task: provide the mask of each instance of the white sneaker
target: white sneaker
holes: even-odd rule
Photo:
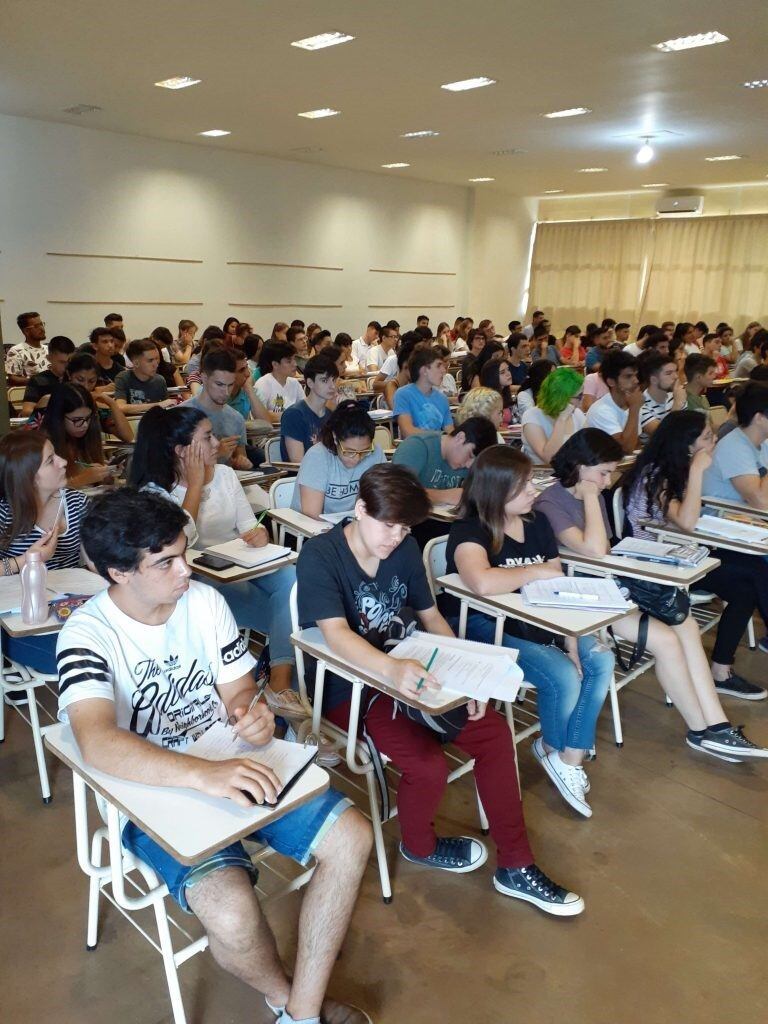
[[[593,812],[585,798],[584,781],[586,774],[581,766],[572,766],[564,763],[557,752],[551,752],[542,762],[542,766],[567,803],[585,817],[591,817]]]
[[[544,762],[548,755],[545,749],[543,740],[540,736],[533,741],[532,748],[532,752],[536,758],[542,765],[546,769]],[[591,785],[588,777],[583,768],[580,767],[576,770],[580,771],[582,776],[583,790],[585,794],[590,791]]]
[[[268,686],[264,689],[264,694],[267,704],[274,714],[282,717],[289,721],[295,721],[300,722],[308,718],[312,719],[312,708],[304,702],[299,694],[291,689],[275,691]]]
[[[334,767],[341,763],[342,758],[333,742],[325,735],[321,733],[317,737],[318,754],[315,762],[322,767]],[[290,723],[283,738],[287,741],[308,745],[308,739],[311,735],[311,721],[303,723],[298,728],[298,732]]]

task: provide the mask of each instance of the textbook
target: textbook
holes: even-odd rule
[[[282,558],[290,554],[290,549],[270,543],[258,548],[251,547],[240,538],[231,541],[212,546],[205,549],[206,553],[221,556],[238,565],[247,568],[254,568]]]
[[[630,610],[633,606],[626,600],[614,579],[598,577],[561,577],[552,579],[535,581],[524,586],[521,591],[524,603],[532,607],[544,607],[565,608],[583,611],[614,610]]]
[[[691,544],[685,545],[659,542],[627,537],[611,548],[611,555],[628,557],[639,560],[690,568],[695,567],[707,558],[710,552],[707,547]]]

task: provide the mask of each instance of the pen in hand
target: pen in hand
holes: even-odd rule
[[[430,671],[434,663],[436,657],[438,653],[438,648],[435,648],[427,663],[426,668],[426,672]],[[425,677],[423,675],[419,680],[416,687],[417,692],[420,692],[424,685],[425,681]]]

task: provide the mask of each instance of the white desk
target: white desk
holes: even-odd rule
[[[599,557],[579,554],[561,546],[559,552],[562,561],[578,572],[601,576],[618,575],[672,585],[687,589],[721,564],[719,560],[709,557],[693,568],[661,564],[622,556],[610,555]]]
[[[282,471],[284,475],[291,473],[298,473],[300,466],[300,462],[293,462],[285,460],[274,460],[268,464]]]
[[[235,470],[236,474],[241,485],[244,488],[255,484],[260,486],[266,484],[268,489],[272,482],[285,476],[282,466],[276,466],[273,471],[257,468],[250,470]]]
[[[46,733],[45,742],[51,752],[72,770],[73,774],[149,835],[168,853],[183,864],[193,865],[233,842],[237,841],[308,801],[329,787],[329,775],[315,764],[310,766],[292,788],[284,801],[277,808],[242,808],[226,798],[212,797],[191,789],[152,786],[126,781],[91,768],[83,760],[70,727],[60,723]]]
[[[236,565],[231,568],[222,570],[214,570],[200,565],[195,559],[205,552],[195,548],[187,550],[187,560],[191,568],[198,574],[219,583],[235,582],[254,579],[267,575],[289,565],[295,564],[298,556],[294,552],[260,566],[246,567]]]
[[[704,496],[701,500],[702,512],[707,506],[717,513],[721,513],[724,517],[729,518],[728,513],[734,513],[737,518],[742,517],[749,519],[764,520],[768,520],[768,509],[760,509],[741,502],[737,502],[722,498]]]
[[[756,544],[738,540],[727,539],[717,535],[697,529],[692,532],[687,532],[678,527],[671,524],[659,524],[645,521],[640,524],[642,528],[650,533],[661,542],[682,543],[690,543],[691,538],[707,546],[753,556],[762,557],[768,556],[768,544]]]
[[[269,516],[283,528],[285,533],[295,536],[301,540],[313,537],[332,528],[333,524],[316,520],[298,511],[289,508],[269,509]]]
[[[108,584],[102,577],[83,568],[73,568],[61,570],[48,570],[46,587],[49,592],[93,595],[107,588]],[[0,615],[0,625],[11,637],[21,637],[59,632],[64,624],[53,615],[49,615],[45,622],[37,625],[24,624],[20,613]],[[21,602],[21,582],[16,575],[19,589],[19,605]]]

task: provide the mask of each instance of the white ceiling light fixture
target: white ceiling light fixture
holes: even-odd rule
[[[641,186],[644,188],[660,188],[669,187],[669,183],[648,183]]]
[[[470,182],[477,183],[492,182],[496,179],[492,177],[476,177],[468,179]]]
[[[593,112],[590,108],[582,107],[576,107],[567,109],[555,111],[543,114],[544,117],[549,119],[564,118],[589,114]]]
[[[548,195],[560,194],[564,192],[564,190],[562,189],[552,189],[548,190],[544,190],[543,194]]]
[[[655,152],[653,148],[650,144],[650,137],[645,137],[643,144],[637,152],[635,157],[636,163],[643,165],[648,164],[654,158]]]
[[[741,155],[731,154],[726,155],[710,156],[704,159],[708,162],[720,162],[733,161],[742,159]]]
[[[193,86],[197,84],[201,84],[201,80],[186,76],[174,77],[154,83],[156,87],[166,88],[172,90],[178,90]]]
[[[496,80],[483,76],[477,77],[445,84],[441,85],[441,89],[454,92],[471,90],[497,84]]]
[[[433,130],[421,130],[419,131],[413,131],[404,133],[400,135],[400,138],[406,139],[419,138],[436,137],[440,135],[440,132]]]
[[[608,168],[602,167],[587,167],[585,168],[578,169],[578,173],[599,173],[606,172]]]
[[[663,52],[676,52],[711,45],[728,42],[730,38],[717,31],[712,31],[705,33],[672,39],[654,45],[653,48]]]
[[[745,82],[743,83],[744,87],[751,89],[759,89],[768,87],[768,79],[761,79]]]
[[[291,46],[304,49],[308,51],[313,51],[353,41],[355,37],[341,32],[327,32],[293,42],[292,41]]]
[[[298,116],[308,119],[316,119],[337,116],[340,112],[337,110],[330,108],[322,108],[314,110],[299,113]]]
[[[227,130],[215,129],[204,131],[197,133],[201,136],[210,137],[216,138],[226,136],[231,134],[231,132]]]
[[[410,167],[410,163],[400,162],[382,164],[382,168],[391,169],[398,169]]]

